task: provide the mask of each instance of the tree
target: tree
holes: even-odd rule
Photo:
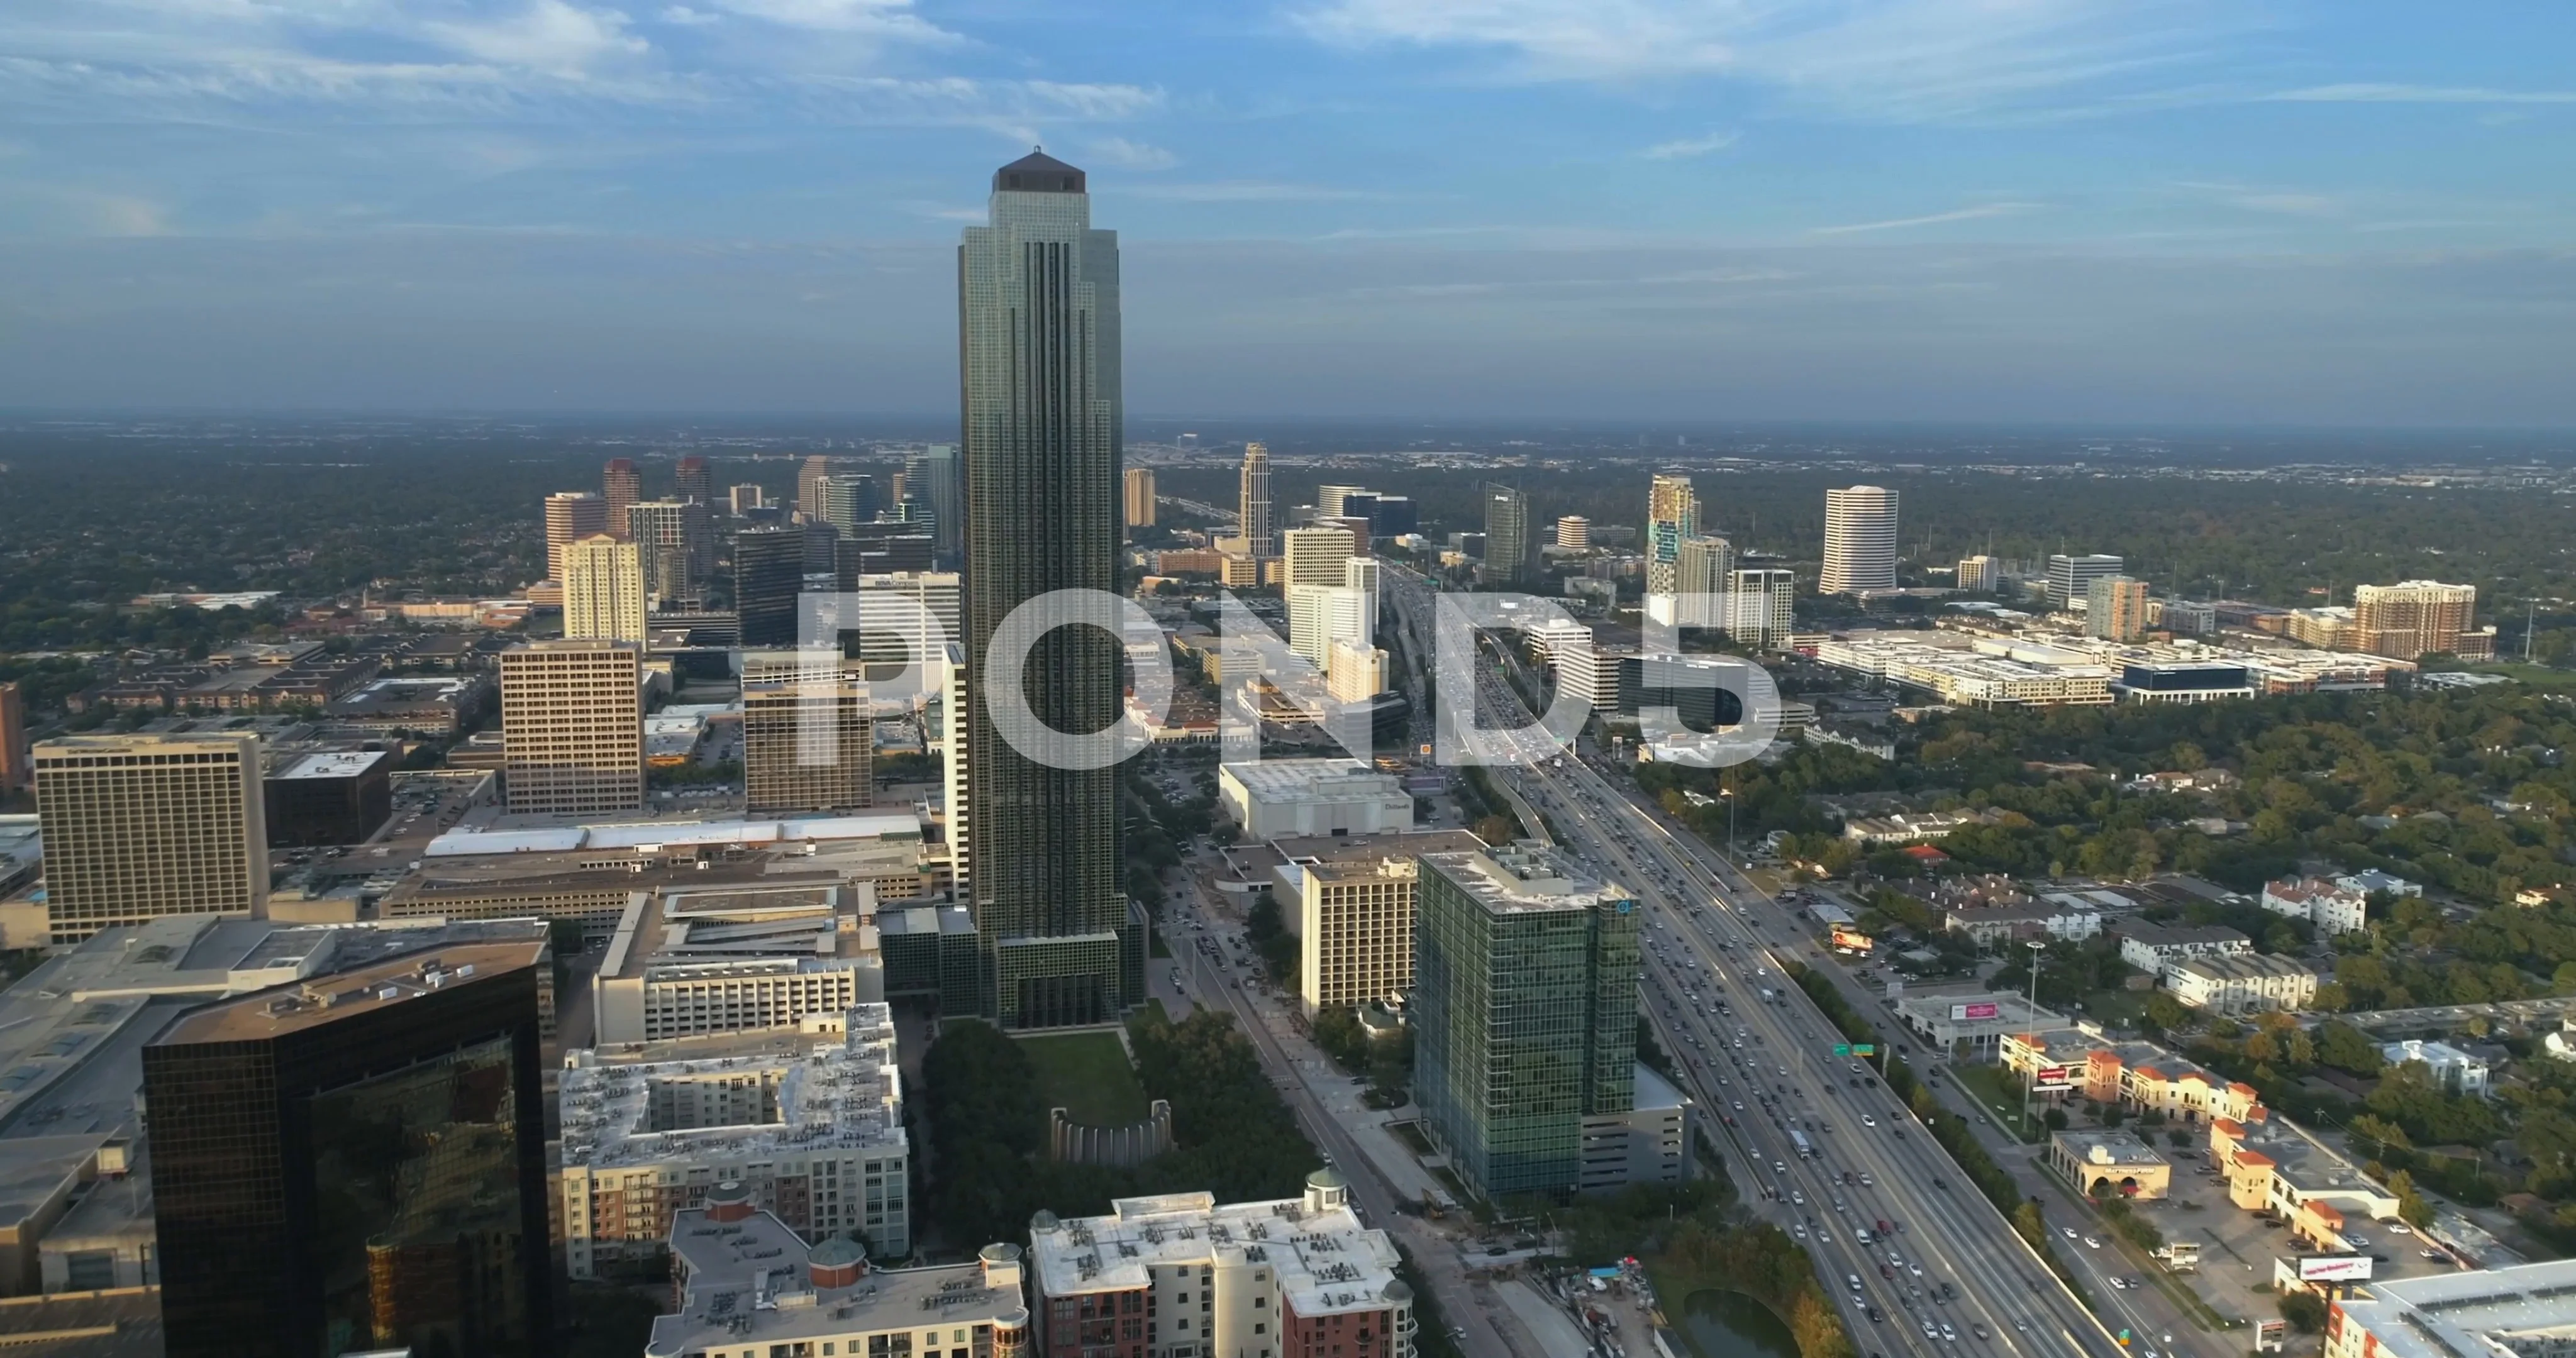
[[[2400,1218],[2418,1229],[2430,1228],[2433,1221],[2433,1212],[2416,1187],[2410,1173],[2401,1169],[2388,1180],[2389,1191],[2398,1199],[2398,1210]]]
[[[2316,1041],[2316,1058],[2327,1065],[2361,1077],[2377,1075],[2383,1063],[2378,1046],[2356,1027],[2339,1021],[2329,1021],[2318,1026]]]
[[[2321,1333],[2326,1325],[2327,1309],[2323,1300],[2310,1291],[2285,1292],[2279,1299],[2277,1308],[2293,1329],[2303,1334]]]
[[[2065,1130],[2069,1123],[2068,1116],[2061,1108],[2050,1107],[2042,1115],[2043,1124],[2051,1131]]]
[[[2151,994],[2144,1007],[2144,1018],[2160,1030],[2170,1031],[2184,1027],[2191,1022],[2191,1011],[2170,993],[2160,990]]]

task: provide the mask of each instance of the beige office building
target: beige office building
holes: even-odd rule
[[[2142,638],[2147,628],[2148,590],[2146,582],[2124,575],[2097,577],[2088,587],[2086,628],[2089,635],[2113,641],[2133,641]]]
[[[1465,831],[1436,831],[1413,834],[1326,835],[1273,841],[1286,862],[1278,871],[1282,913],[1296,931],[1300,948],[1298,982],[1307,1014],[1327,1007],[1358,1005],[1405,993],[1413,986],[1414,916],[1420,853],[1480,851],[1484,843]]]
[[[1733,586],[1727,597],[1728,613],[1725,626],[1729,638],[1757,650],[1784,650],[1794,624],[1795,576],[1792,570],[1772,568],[1738,569],[1732,574]]]
[[[140,923],[166,915],[216,913],[265,914],[269,881],[259,738],[246,732],[177,735],[75,736],[39,743],[33,755],[51,942],[77,943],[103,928]]]
[[[2362,585],[2355,589],[2353,608],[2355,625],[2366,633],[2377,633],[2370,651],[2409,661],[2427,653],[2459,653],[2461,637],[2471,631],[2476,598],[2475,586],[2446,584],[2430,580],[2416,580],[2388,586]],[[2478,650],[2483,654],[2493,643],[2482,638]]]
[[[746,688],[743,695],[743,752],[748,816],[755,817],[850,810],[870,806],[872,738],[870,695],[865,686],[829,681],[811,687],[787,682]]]
[[[544,505],[548,579],[559,582],[565,579],[566,554],[573,543],[609,531],[607,502],[601,495],[589,492],[561,492],[547,496]]]
[[[1257,558],[1269,558],[1279,556],[1280,546],[1270,486],[1270,464],[1266,446],[1258,441],[1246,444],[1239,481],[1239,536],[1242,554]]]
[[[512,813],[579,814],[630,811],[641,807],[644,779],[640,648],[620,642],[594,639],[535,642],[503,652],[501,661],[505,802]]]
[[[600,533],[570,545],[564,554],[563,598],[564,638],[574,640],[600,639],[644,644],[646,637],[646,585],[638,544]]]
[[[1125,470],[1123,478],[1124,520],[1127,527],[1150,527],[1156,524],[1156,489],[1154,472],[1151,468],[1137,467]]]
[[[2000,567],[1997,558],[1990,555],[1982,554],[1959,560],[1955,569],[1955,583],[1958,590],[1969,593],[1993,593],[2001,587]]]
[[[1898,522],[1898,491],[1866,485],[1828,490],[1823,558],[1817,592],[1829,595],[1895,587]]]
[[[1356,554],[1356,541],[1349,530],[1337,526],[1290,529],[1282,535],[1284,567],[1283,585],[1291,588],[1301,585],[1337,587],[1345,583],[1345,563]]]

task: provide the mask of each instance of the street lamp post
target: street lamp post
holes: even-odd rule
[[[2045,944],[2033,938],[2025,943],[2030,952],[2029,969],[2029,1002],[2035,1030],[2036,996],[2036,981]],[[2031,1118],[2031,1106],[2035,1090],[2035,1079],[2038,1068],[2034,1064],[2030,1076],[2025,1079],[2025,1093],[2023,1113],[2023,1128],[2025,1132],[2029,1129]]]
[[[1722,787],[1720,797],[1727,802],[1729,816],[1728,858],[1731,865],[1737,861],[1736,846],[1735,804],[1732,787]]]

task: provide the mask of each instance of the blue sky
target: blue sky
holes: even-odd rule
[[[1093,171],[1096,216],[1126,243],[1130,408],[1153,412],[2561,425],[2575,423],[2576,5],[2273,0],[1295,0],[1230,4],[887,0],[12,0],[0,17],[0,259],[0,404],[937,410],[954,401],[950,246],[997,164],[1035,142]]]

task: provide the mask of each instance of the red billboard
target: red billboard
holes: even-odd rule
[[[2038,1068],[2032,1073],[2031,1088],[2038,1092],[2060,1091],[2073,1087],[2075,1080],[2073,1068],[2068,1066],[2048,1066]]]
[[[1992,1002],[1952,1004],[1949,1015],[1953,1021],[1993,1020],[2000,1016],[1999,1004]]]

